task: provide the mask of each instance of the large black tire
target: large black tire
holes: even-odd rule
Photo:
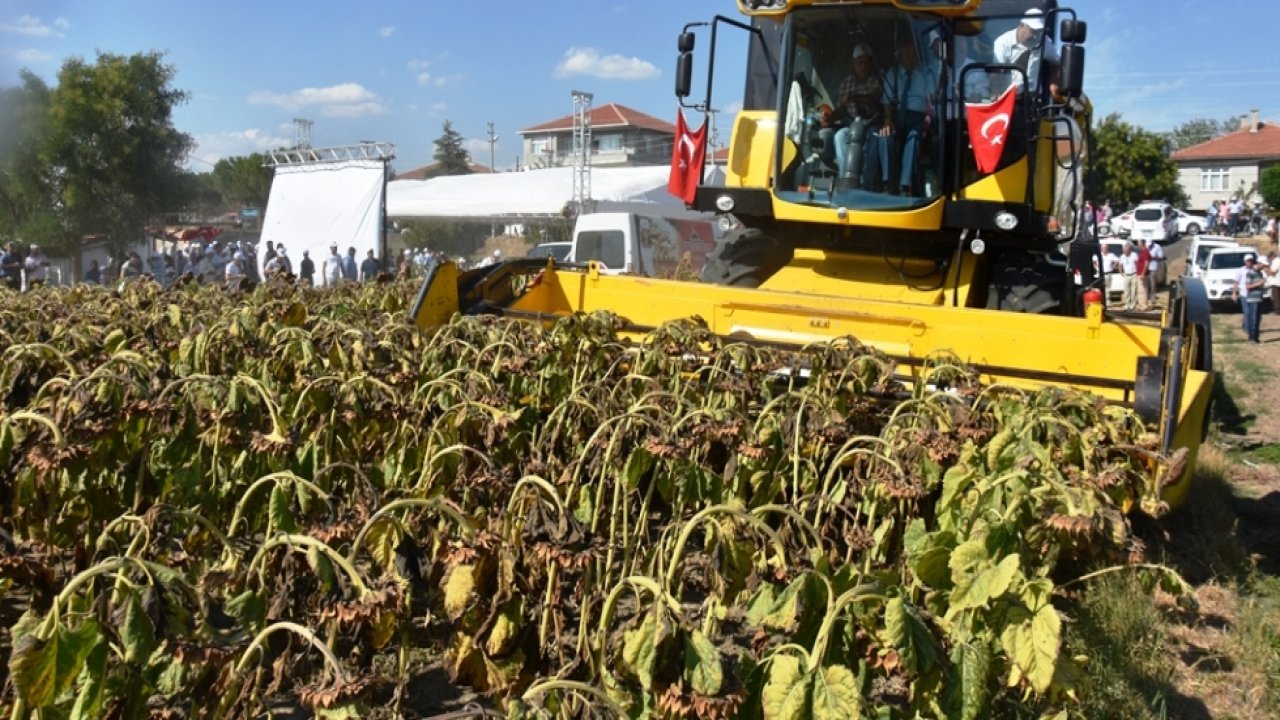
[[[758,229],[748,228],[729,232],[716,246],[708,257],[701,271],[701,280],[706,283],[742,287],[757,287],[792,260],[792,249]]]
[[[1026,266],[1004,265],[993,269],[988,291],[987,308],[1016,312],[1043,314],[1058,314],[1062,305],[1063,280],[1057,268],[1044,269]]]

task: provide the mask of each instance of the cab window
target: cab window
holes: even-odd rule
[[[593,260],[603,263],[606,269],[615,270],[625,270],[625,243],[624,234],[618,230],[603,230],[601,231],[583,231],[578,236],[575,261],[582,262]]]

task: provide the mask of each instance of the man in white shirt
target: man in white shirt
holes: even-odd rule
[[[882,163],[887,155],[891,161],[895,159],[892,139],[896,134],[901,153],[900,170],[895,178],[893,169],[889,170],[888,186],[884,190],[895,194],[912,195],[917,193],[915,172],[922,139],[926,129],[926,118],[938,86],[936,69],[929,64],[920,62],[914,37],[908,35],[899,40],[897,52],[899,63],[886,76],[884,84],[883,108],[884,122],[880,131]],[[890,162],[888,168],[896,167]]]
[[[1059,52],[1054,42],[1043,34],[1044,24],[1043,14],[1041,10],[1035,8],[1028,10],[1017,27],[1000,35],[994,43],[994,59],[996,63],[1018,65],[1026,70],[1026,78],[1033,92],[1040,87],[1040,63],[1041,57],[1055,67],[1060,63]],[[1058,96],[1058,84],[1056,78],[1051,75],[1049,82],[1050,95],[1054,97]],[[1020,87],[1023,83],[1022,74],[1014,72],[1011,84]]]
[[[1264,272],[1265,278],[1265,287],[1269,292],[1273,310],[1273,314],[1280,315],[1280,257],[1274,249],[1267,255],[1268,261]]]
[[[339,253],[337,243],[330,245],[330,254],[326,257],[324,265],[324,274],[325,286],[334,287],[340,284],[343,277],[343,258]]]
[[[1129,311],[1136,309],[1139,295],[1139,279],[1137,275],[1138,255],[1134,250],[1131,243],[1126,242],[1119,260],[1120,269],[1124,277],[1123,308]]]
[[[36,244],[31,244],[29,254],[24,261],[24,268],[26,276],[27,289],[46,284],[50,263],[47,257]]]
[[[1148,249],[1149,255],[1149,260],[1146,273],[1143,277],[1146,283],[1146,296],[1148,303],[1148,309],[1154,303],[1158,286],[1157,273],[1165,258],[1165,252],[1160,244],[1156,242],[1151,242]]]

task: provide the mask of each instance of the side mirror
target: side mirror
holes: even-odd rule
[[[682,53],[692,52],[695,47],[695,35],[691,32],[683,32],[678,37],[678,51]]]
[[[686,51],[680,54],[678,58],[677,65],[675,83],[675,93],[677,97],[682,98],[689,96],[691,88],[693,65],[693,53]]]
[[[1070,98],[1079,98],[1083,93],[1083,85],[1085,62],[1085,48],[1078,45],[1067,45],[1062,48],[1061,57],[1061,75],[1059,87],[1059,92],[1064,96]]]
[[[1065,20],[1061,23],[1060,34],[1060,40],[1064,43],[1085,43],[1087,35],[1087,22],[1076,20]]]

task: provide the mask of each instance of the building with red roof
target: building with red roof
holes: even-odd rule
[[[1280,124],[1259,121],[1257,110],[1249,117],[1242,117],[1240,128],[1223,136],[1176,151],[1170,156],[1179,168],[1179,181],[1188,196],[1190,207],[1199,210],[1206,208],[1215,200],[1224,201],[1240,196],[1249,201],[1258,199],[1257,186],[1262,172],[1280,163]]]
[[[675,131],[672,123],[615,103],[607,103],[590,109],[589,118],[591,133],[590,165],[598,167],[611,167],[664,164],[670,162]],[[523,165],[528,168],[568,166],[573,164],[573,138],[574,116],[571,114],[518,131],[523,138]]]

